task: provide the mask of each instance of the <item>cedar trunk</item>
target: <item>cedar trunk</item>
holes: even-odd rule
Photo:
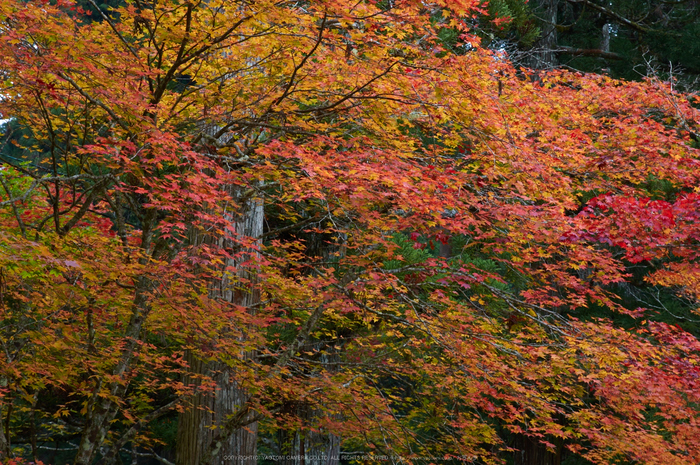
[[[191,375],[186,376],[185,382],[197,386],[201,375],[212,376],[216,384],[215,392],[204,392],[195,394],[179,417],[177,441],[176,461],[177,465],[200,465],[211,447],[216,431],[216,427],[223,424],[227,417],[238,411],[249,398],[236,381],[236,373],[231,367],[216,361],[202,361],[192,352],[187,352],[186,357]],[[249,255],[226,262],[226,269],[235,271],[224,271],[220,286],[211,290],[212,296],[228,301],[235,305],[250,308],[260,302],[259,292],[254,289],[255,274],[239,265],[249,259]],[[225,438],[219,453],[219,463],[224,456],[227,465],[255,464],[257,447],[257,422],[243,418],[244,426]],[[235,234],[242,237],[260,238],[262,236],[264,215],[262,199],[241,199],[241,208],[235,221]],[[235,248],[236,244],[227,239],[209,238],[200,238],[199,242],[216,240],[222,246]],[[250,283],[244,288],[234,283],[239,280]],[[254,358],[255,354],[248,353],[241,355],[246,358]]]
[[[542,28],[540,37],[534,46],[529,61],[528,66],[535,69],[550,69],[557,66],[556,50],[558,49],[557,25],[558,15],[559,0],[538,0],[537,5],[538,14],[542,22]]]

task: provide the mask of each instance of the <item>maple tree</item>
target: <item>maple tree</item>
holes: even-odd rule
[[[331,2],[128,2],[94,23],[83,21],[75,4],[0,0],[1,113],[32,136],[12,139],[24,160],[3,159],[0,246],[2,333],[0,460],[41,457],[38,442],[74,438],[73,464],[117,463],[122,450],[158,457],[157,422],[179,415],[176,463],[251,462],[260,433],[279,432],[280,450],[340,451],[341,447],[423,463],[440,460],[495,463],[532,443],[553,455],[564,448],[592,462],[689,463],[698,459],[699,341],[680,327],[657,321],[649,310],[622,306],[613,286],[628,282],[633,265],[648,264],[647,283],[676,292],[697,309],[700,281],[697,263],[700,153],[695,143],[698,115],[692,101],[658,80],[633,83],[567,71],[544,73],[534,80],[482,47],[469,31],[470,17],[487,11],[473,1]],[[592,305],[637,319],[631,328],[579,316]],[[447,27],[468,45],[460,55],[443,49]],[[671,186],[661,199],[654,180]]]

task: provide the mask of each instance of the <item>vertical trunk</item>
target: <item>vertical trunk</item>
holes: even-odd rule
[[[610,36],[612,25],[607,23],[602,26],[602,31],[601,50],[604,52],[610,52]]]
[[[0,463],[1,463],[10,457],[10,451],[9,432],[6,427],[5,416],[5,406],[3,401],[0,401]],[[9,383],[7,378],[3,376],[0,379],[0,389],[6,389]]]
[[[33,396],[30,415],[30,437],[32,454],[32,458],[34,462],[38,462],[37,435],[37,412],[36,408],[38,400],[38,391],[36,391]]]
[[[177,465],[199,465],[204,459],[216,432],[216,426],[222,424],[227,417],[237,411],[247,400],[246,392],[235,382],[235,373],[230,367],[218,362],[206,362],[198,359],[194,353],[187,353],[187,359],[192,374],[185,381],[196,385],[201,375],[212,375],[216,385],[215,392],[196,394],[185,410],[179,415],[176,461]],[[232,285],[233,280],[254,283],[255,275],[238,265],[250,258],[244,256],[236,260],[238,264],[231,260],[226,264],[226,268],[236,270],[233,275],[224,273],[220,287],[212,288],[212,295],[239,306],[250,308],[260,301],[259,293],[251,286]],[[226,463],[232,465],[255,464],[257,447],[257,423],[252,422],[225,438],[218,452],[219,457],[226,457]],[[236,235],[257,238],[262,236],[264,215],[262,199],[242,200],[244,208],[239,213],[235,225]],[[236,244],[226,244],[224,239],[218,239],[219,245],[225,246],[232,245],[234,249]],[[204,241],[213,241],[217,238],[200,238]],[[252,358],[255,354],[244,354],[245,357]]]
[[[0,463],[9,458],[9,443],[6,436],[5,431],[4,423],[0,423]],[[0,415],[3,415],[3,410],[0,408]]]
[[[556,50],[558,46],[557,27],[557,16],[559,0],[538,0],[537,14],[539,15],[542,33],[539,39],[535,44],[528,64],[530,68],[539,69],[549,69],[557,66]]]
[[[223,423],[227,416],[235,412],[247,399],[244,390],[239,387],[233,378],[234,374],[230,369],[222,364],[214,362],[204,362],[199,360],[190,353],[188,359],[190,370],[193,374],[217,373],[214,377],[216,384],[216,389],[213,393],[197,394],[179,417],[178,428],[176,460],[177,465],[198,465],[202,463],[205,454],[210,447],[214,434],[212,427]],[[257,444],[257,423],[252,423],[244,429],[240,429],[226,439],[219,452],[220,456],[226,456],[226,463],[239,464],[254,464]]]

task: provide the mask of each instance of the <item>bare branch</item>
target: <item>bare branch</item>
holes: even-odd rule
[[[19,197],[12,198],[8,200],[0,202],[0,207],[16,203],[17,202],[24,202],[28,199],[31,194],[40,183],[40,180],[35,180],[29,188]]]
[[[622,60],[625,58],[617,53],[609,52],[599,49],[580,49],[571,47],[563,46],[562,45],[552,51],[556,53],[561,53],[568,54],[576,56],[599,57],[607,59],[616,60]]]

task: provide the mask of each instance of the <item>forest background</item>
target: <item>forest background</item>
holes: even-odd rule
[[[337,463],[687,464],[700,462],[699,324],[700,154],[698,119],[700,60],[698,1],[564,0],[309,1],[39,1],[0,0],[0,115],[3,119],[0,153],[0,462],[5,463],[90,464]]]

